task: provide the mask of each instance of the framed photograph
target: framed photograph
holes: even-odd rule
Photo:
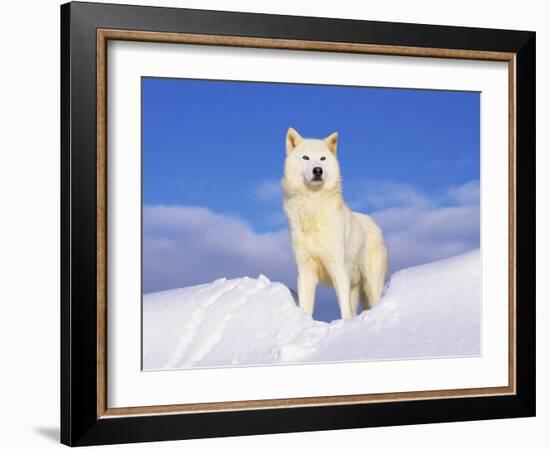
[[[62,202],[61,391],[61,441],[70,446],[535,416],[535,32],[517,31],[72,2],[61,7],[61,198]]]

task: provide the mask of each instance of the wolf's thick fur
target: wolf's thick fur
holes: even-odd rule
[[[339,165],[336,156],[337,132],[323,140],[303,138],[291,127],[287,132],[286,145],[287,154],[282,184],[284,195],[284,208],[288,218],[292,246],[298,269],[298,294],[300,306],[309,314],[313,314],[316,286],[318,282],[335,287],[342,318],[355,316],[360,297],[365,310],[377,303],[381,296],[387,272],[388,256],[382,232],[371,217],[350,210],[343,201]]]

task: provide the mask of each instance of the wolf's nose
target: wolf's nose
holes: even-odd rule
[[[321,167],[315,167],[314,166],[313,171],[314,176],[319,177],[322,175],[323,171]]]

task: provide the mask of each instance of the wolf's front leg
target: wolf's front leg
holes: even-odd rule
[[[343,263],[341,264],[336,264],[329,269],[330,273],[337,296],[342,318],[344,319],[353,317],[355,315],[351,304],[350,279]]]
[[[304,266],[299,267],[298,280],[298,293],[299,305],[304,311],[310,315],[314,314],[313,313],[315,301],[315,292],[318,279],[316,274],[312,267]]]

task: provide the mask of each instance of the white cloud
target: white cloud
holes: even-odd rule
[[[264,213],[262,219],[263,223],[268,225],[272,228],[276,228],[286,226],[287,220],[286,216],[282,209],[282,205],[283,197],[281,183],[279,180],[263,180],[253,191],[254,199],[262,203],[262,206],[266,206],[270,209]]]
[[[406,267],[429,262],[461,253],[479,247],[480,241],[480,224],[479,181],[471,181],[450,189],[443,195],[428,202],[423,207],[414,204],[380,210],[371,214],[383,230],[389,250],[391,271],[395,271]]]
[[[293,288],[296,284],[296,270],[286,224],[282,222],[277,232],[256,232],[248,222],[242,218],[214,212],[204,207],[155,205],[143,207],[143,280],[144,292],[157,291],[208,282],[220,277],[257,276],[262,273]],[[402,186],[405,192],[407,185],[394,183],[390,189],[388,182],[383,188],[388,192],[389,199],[381,209],[371,214],[383,230],[389,250],[390,271],[429,262],[461,253],[479,247],[479,183],[471,182],[449,190],[437,198],[430,198],[417,192],[413,194],[397,194],[397,186]],[[319,288],[317,313],[317,319],[333,319],[337,317],[337,307],[333,290]]]
[[[281,184],[279,180],[266,180],[259,184],[254,192],[257,199],[263,201],[282,201],[282,193]]]
[[[479,204],[480,198],[480,185],[479,180],[473,180],[455,188],[450,189],[447,194],[448,199],[456,203],[461,204]]]
[[[349,190],[345,185],[345,192],[349,194],[351,208],[363,208],[380,209],[392,207],[403,207],[407,206],[424,207],[431,205],[432,200],[412,186],[404,183],[400,183],[389,180],[370,180],[349,186]]]
[[[294,277],[294,262],[291,252],[287,230],[284,228],[276,232],[256,233],[247,222],[239,218],[213,212],[206,208],[186,206],[160,206],[145,206],[143,212],[143,241],[144,291],[148,292],[207,282],[220,277],[257,276],[262,273],[273,279],[287,282]]]
[[[388,209],[371,214],[383,230],[389,251],[390,265],[390,270],[395,271],[407,267],[425,263],[459,254],[479,247],[479,206],[464,205],[453,207],[442,207],[433,209],[401,208]]]

